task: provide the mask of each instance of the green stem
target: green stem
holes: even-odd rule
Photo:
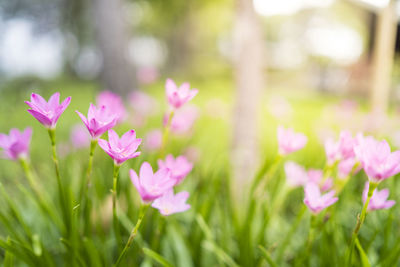
[[[121,235],[120,237],[119,223],[117,215],[117,211],[116,204],[117,196],[118,176],[120,167],[121,166],[114,163],[113,174],[113,184],[112,197],[113,217],[113,227],[116,240],[118,247],[122,244]]]
[[[365,218],[366,218],[367,210],[369,203],[375,189],[377,188],[378,184],[371,181],[370,180],[369,185],[368,196],[361,212],[361,216],[360,213],[357,218],[357,221],[356,226],[353,232],[350,244],[348,257],[347,266],[350,266],[351,264],[352,257],[352,253],[354,249],[356,239],[358,236],[359,231],[364,222]]]
[[[67,236],[69,236],[70,226],[70,219],[69,210],[66,204],[66,197],[62,183],[59,167],[59,163],[57,155],[56,146],[55,129],[48,129],[49,136],[51,141],[52,151],[52,157],[55,167],[57,182],[59,194],[59,199],[63,213],[64,218],[64,222],[66,226],[67,232]]]
[[[139,228],[145,215],[146,211],[149,206],[149,204],[143,204],[140,208],[138,219],[136,223],[136,224],[132,230],[129,238],[124,248],[120,254],[115,264],[114,263],[114,267],[118,267],[120,265],[121,261],[126,253],[128,249],[129,249],[132,243],[134,238],[137,234]]]
[[[298,213],[295,220],[282,243],[281,247],[279,249],[277,257],[277,262],[280,263],[285,252],[286,247],[290,244],[290,240],[291,241],[294,234],[298,228],[305,212],[307,210],[306,205],[303,204],[301,209]]]
[[[51,218],[58,226],[62,226],[62,222],[59,218],[48,205],[41,188],[39,187],[31,168],[28,160],[24,158],[20,158],[19,161],[21,165],[27,179],[37,199],[39,207],[43,210],[43,212],[48,214]]]
[[[91,186],[91,178],[94,152],[97,144],[97,139],[92,139],[91,141],[88,166],[86,173],[86,179],[84,183],[83,182],[83,187],[81,191],[81,203],[83,204],[82,208],[84,223],[84,233],[86,234],[90,234],[91,230],[90,214],[91,208],[90,188]]]
[[[165,152],[168,141],[170,128],[173,116],[174,116],[174,111],[171,111],[171,113],[169,115],[167,123],[165,127],[164,128],[162,139],[162,143],[160,151],[160,155],[162,159],[165,155]]]

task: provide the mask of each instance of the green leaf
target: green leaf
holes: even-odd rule
[[[14,265],[14,255],[7,250],[5,252],[4,263],[3,261],[4,267],[13,267]],[[11,243],[10,238],[7,239],[7,244],[10,244]]]
[[[17,258],[23,261],[27,264],[31,266],[41,266],[40,262],[36,256],[34,255],[33,251],[19,243],[13,240],[9,239],[8,238],[7,242],[1,239],[0,240],[0,247],[12,254]]]
[[[239,266],[227,253],[217,246],[214,242],[210,241],[204,241],[202,244],[204,248],[205,248],[214,254],[222,261],[227,265],[231,267],[239,267]]]
[[[154,251],[150,249],[146,248],[143,248],[143,251],[145,255],[146,255],[163,266],[166,267],[174,267],[174,265],[172,264],[166,259]]]
[[[359,251],[359,253],[361,261],[363,267],[371,267],[370,262],[369,264],[369,260],[358,239],[357,237],[355,241],[356,246]]]
[[[264,258],[269,264],[269,265],[273,267],[277,267],[278,265],[274,262],[269,253],[263,246],[259,245],[258,247],[261,252],[261,253]]]

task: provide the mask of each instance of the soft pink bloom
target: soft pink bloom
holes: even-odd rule
[[[136,138],[136,134],[134,130],[130,130],[127,132],[120,138],[115,131],[111,129],[108,132],[109,141],[107,142],[106,140],[100,139],[98,141],[99,146],[108,154],[114,159],[115,164],[120,165],[125,161],[129,159],[134,158],[139,156],[141,152],[136,151],[142,140]]]
[[[293,187],[292,188],[305,185],[306,184],[308,180],[308,176],[306,171],[303,166],[300,165],[292,161],[289,161],[285,163],[284,168],[286,176],[286,181],[289,187]]]
[[[371,181],[377,183],[383,180],[399,173],[400,169],[400,151],[396,151],[392,153],[389,144],[385,140],[381,141],[376,141],[373,137],[369,136],[370,137],[359,137],[358,145],[355,148],[355,152],[358,159],[361,163],[364,170],[368,176]]]
[[[334,197],[335,193],[336,192],[332,190],[322,196],[321,193],[320,189],[317,184],[313,183],[309,183],[305,186],[304,190],[305,194],[304,202],[312,212],[316,214],[318,213],[327,207],[335,203],[338,199],[337,197]]]
[[[97,96],[97,100],[96,102],[98,107],[105,106],[106,106],[110,113],[115,115],[117,122],[120,122],[124,120],[126,116],[126,111],[122,100],[120,96],[110,91],[103,91]]]
[[[381,209],[386,209],[390,208],[395,204],[395,200],[387,200],[387,199],[389,195],[389,189],[386,188],[379,191],[380,190],[375,189],[371,198],[368,206],[367,209],[369,211]],[[362,196],[363,201],[365,204],[368,194],[369,186],[369,182],[367,182],[366,181],[364,190]]]
[[[187,83],[184,83],[178,88],[174,81],[171,79],[167,79],[165,86],[166,88],[166,95],[170,106],[176,109],[180,108],[183,105],[190,100],[195,97],[198,92],[198,91],[199,90],[195,89],[190,90],[190,84],[186,82]]]
[[[152,97],[146,93],[141,91],[133,91],[129,96],[129,101],[131,106],[135,113],[137,113],[143,116],[147,116],[155,113],[155,107],[157,107],[157,101]]]
[[[16,160],[20,158],[24,158],[28,157],[29,151],[29,147],[31,139],[32,133],[32,129],[28,127],[22,132],[14,128],[10,130],[9,135],[4,134],[0,134],[0,146],[3,150],[5,157],[12,160]]]
[[[346,178],[347,176],[351,174],[351,172],[356,164],[357,164],[357,159],[355,158],[350,158],[342,160],[341,160],[338,165],[338,177],[342,179],[342,178]],[[356,169],[355,169],[353,174],[357,173],[361,168],[361,166],[360,166]]]
[[[278,143],[279,147],[279,153],[282,155],[286,155],[296,151],[302,148],[306,145],[308,139],[307,138],[304,134],[300,133],[295,133],[292,128],[286,129],[281,126],[279,126],[277,130]]]
[[[104,105],[99,108],[92,104],[91,103],[88,112],[87,118],[81,113],[77,110],[76,112],[84,123],[93,139],[98,139],[102,134],[110,129],[116,125],[117,119],[116,115]]]
[[[160,197],[175,185],[175,180],[170,178],[170,170],[163,168],[154,173],[151,166],[148,162],[144,162],[141,166],[140,170],[139,177],[135,171],[131,169],[130,172],[130,177],[132,182],[136,188],[144,202],[150,202]]]
[[[157,68],[151,67],[141,67],[143,68],[139,68],[136,75],[138,80],[141,84],[149,84],[155,82],[159,76],[159,72],[158,72]]]
[[[83,125],[79,124],[73,127],[71,131],[70,138],[72,145],[76,148],[83,148],[89,146],[90,142],[90,137],[87,131]]]
[[[158,159],[158,164],[159,168],[166,168],[170,170],[171,172],[171,178],[175,179],[176,182],[175,185],[180,183],[187,175],[192,169],[193,168],[193,164],[188,161],[185,156],[179,156],[175,158],[170,154],[166,157],[165,161],[159,160]]]
[[[54,128],[61,114],[63,113],[70,103],[72,97],[68,97],[60,104],[59,102],[60,94],[61,93],[57,92],[51,96],[48,102],[38,94],[32,93],[31,97],[31,101],[25,101],[25,103],[32,109],[28,109],[28,112],[38,120],[42,124],[47,128]]]
[[[333,164],[338,160],[339,160],[339,148],[338,143],[336,143],[333,139],[329,138],[324,143],[325,152],[328,164],[328,165],[332,165]]]
[[[346,159],[355,157],[354,148],[354,147],[357,143],[357,139],[353,138],[351,133],[348,131],[341,131],[340,133],[338,149],[339,149],[340,157],[342,159]]]
[[[309,169],[308,173],[307,171],[308,177],[308,182],[314,183],[319,185],[320,189],[324,192],[330,189],[333,185],[333,179],[331,178],[323,179],[323,172],[322,170],[314,169]]]
[[[144,139],[144,146],[147,150],[151,151],[154,151],[160,149],[162,144],[162,135],[163,135],[161,130],[157,129],[158,130],[153,130],[147,133],[146,137]]]
[[[176,213],[183,212],[189,209],[190,205],[186,203],[187,200],[189,196],[189,193],[185,191],[180,192],[175,195],[174,196],[173,189],[169,189],[165,194],[158,198],[153,202],[152,207],[153,207],[159,210],[161,214],[167,216]]]
[[[197,107],[191,106],[190,107],[186,107],[175,112],[173,118],[172,117],[170,128],[171,132],[173,132],[177,134],[184,134],[188,132],[192,127],[195,121],[198,118],[199,114]],[[163,121],[164,126],[167,124],[169,115],[165,113]]]

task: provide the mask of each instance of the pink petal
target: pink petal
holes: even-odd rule
[[[28,110],[29,113],[33,116],[41,123],[45,126],[48,127],[52,126],[52,122],[49,118],[42,114],[34,110]]]

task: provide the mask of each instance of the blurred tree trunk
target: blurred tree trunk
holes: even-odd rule
[[[395,44],[397,25],[395,10],[395,1],[391,1],[378,15],[378,19],[375,32],[376,31],[373,55],[373,69],[371,87],[371,101],[373,114],[380,115],[384,114],[387,110],[389,100],[391,83],[391,75],[394,58]]]
[[[234,177],[235,177],[234,188],[235,198],[240,201],[244,199],[244,190],[242,189],[250,183],[258,166],[258,148],[257,131],[258,113],[261,90],[263,87],[263,41],[260,23],[254,9],[252,0],[236,0],[236,15],[234,33],[234,48],[236,91],[236,99],[233,122],[233,149],[232,154]]]
[[[105,88],[113,91],[122,95],[126,95],[131,90],[135,88],[135,73],[133,67],[130,63],[128,57],[128,45],[129,35],[128,35],[126,22],[124,19],[123,5],[122,0],[92,0],[93,6],[93,13],[97,40],[98,46],[102,54],[103,64],[101,75],[101,80]]]

